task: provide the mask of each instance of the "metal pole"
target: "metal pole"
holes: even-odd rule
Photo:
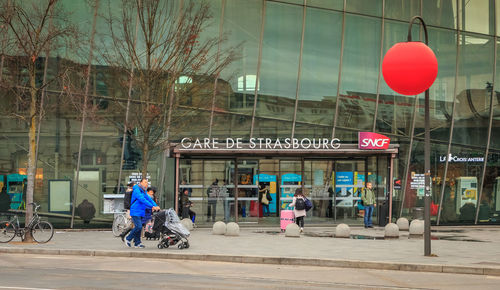
[[[425,180],[424,203],[424,256],[431,256],[430,223],[430,203],[431,205],[430,196],[430,130],[429,107],[429,88],[425,92],[425,122],[424,157],[424,168]],[[428,45],[428,35],[425,23],[421,16],[414,16],[410,21],[409,25],[407,41],[411,43],[411,30],[413,22],[417,19],[420,20],[424,30],[425,40],[425,44]]]

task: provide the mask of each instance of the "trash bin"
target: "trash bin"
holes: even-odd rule
[[[388,221],[388,204],[385,200],[383,203],[378,206],[378,222],[379,226],[383,227],[383,226],[387,225]]]

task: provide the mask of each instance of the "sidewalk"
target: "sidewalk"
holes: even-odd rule
[[[306,228],[304,234],[299,238],[290,238],[279,232],[279,228],[248,228],[242,227],[238,237],[212,235],[210,228],[198,228],[193,230],[189,239],[191,248],[181,250],[176,247],[161,250],[156,247],[157,241],[144,240],[145,249],[128,248],[109,231],[70,231],[58,230],[48,244],[24,244],[17,238],[8,244],[0,244],[0,253],[18,253],[138,257],[150,257],[176,259],[275,264],[362,268],[434,272],[461,273],[500,276],[500,227],[433,227],[432,253],[438,257],[424,257],[424,240],[420,238],[408,238],[408,232],[400,232],[400,239],[383,240],[384,228],[366,229],[358,227],[351,228],[352,239],[332,238],[335,228],[328,227],[316,228]]]

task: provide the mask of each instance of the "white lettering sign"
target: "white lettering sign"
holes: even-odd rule
[[[449,153],[448,158],[445,156],[440,156],[439,158],[440,162],[446,162],[448,159],[448,162],[484,162],[484,157],[475,157],[457,156],[453,156],[451,153],[450,155]]]
[[[305,138],[301,139],[293,138],[276,139],[266,138],[250,138],[247,148],[252,149],[266,150],[289,149],[338,149],[341,145],[340,140],[337,138],[330,139],[326,138]],[[218,138],[192,138],[186,137],[181,140],[181,144],[182,149],[244,149],[243,138],[225,138],[225,144],[219,143]],[[382,140],[382,145],[385,144],[386,140]]]

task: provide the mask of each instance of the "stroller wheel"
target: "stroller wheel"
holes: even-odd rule
[[[185,249],[189,248],[190,244],[189,246],[189,242],[185,241],[187,242],[184,242],[184,248],[187,248]]]
[[[161,243],[157,245],[158,249],[163,249],[163,245]]]
[[[184,248],[184,244],[182,243],[178,245],[179,250],[180,249],[183,249]]]
[[[166,248],[170,247],[169,246],[169,244],[167,243],[163,243],[163,247]]]

